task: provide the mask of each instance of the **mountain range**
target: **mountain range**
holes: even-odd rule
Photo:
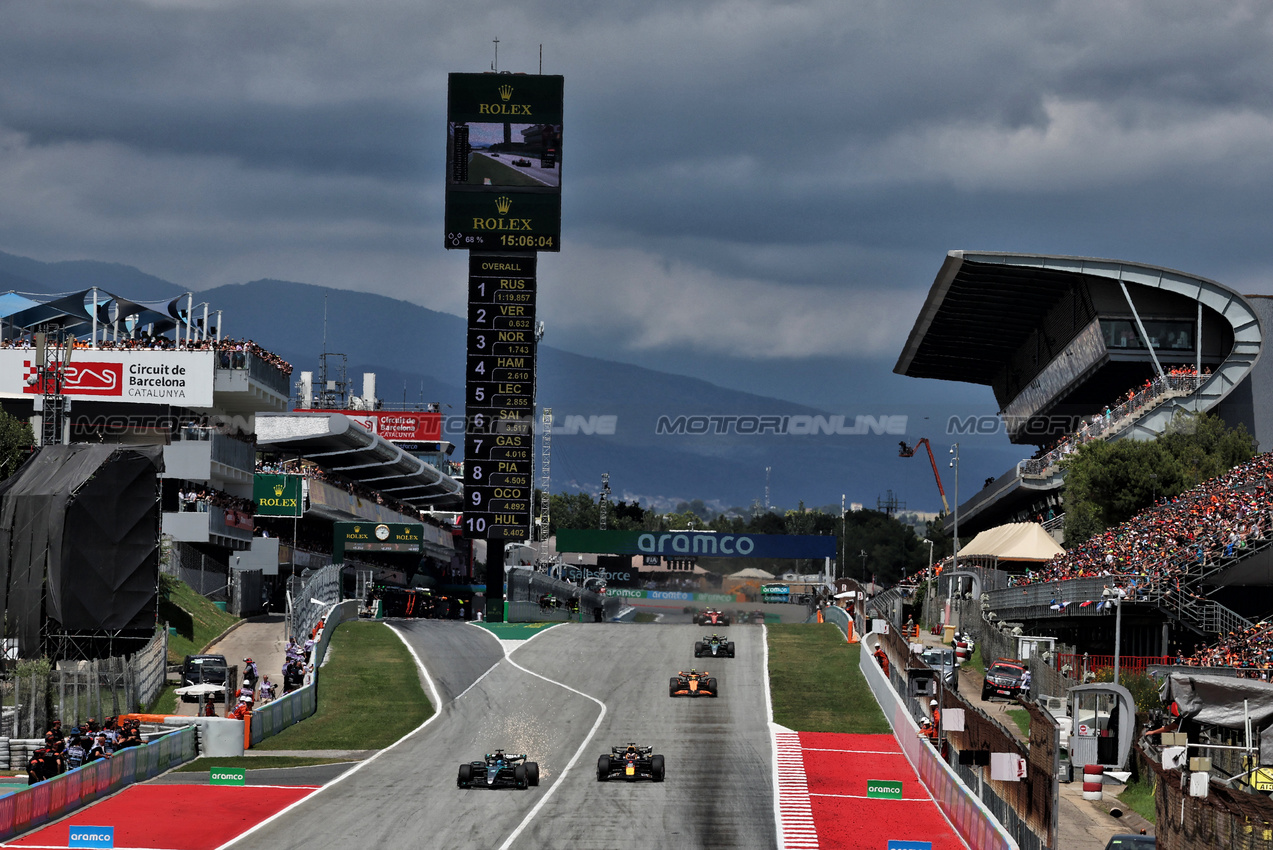
[[[664,510],[697,498],[718,509],[766,504],[781,508],[834,505],[844,496],[871,509],[895,491],[926,494],[909,505],[910,510],[936,511],[941,508],[929,463],[898,460],[897,442],[909,438],[907,418],[876,410],[826,411],[682,375],[565,351],[544,343],[539,346],[538,399],[554,410],[551,492],[599,492],[602,473],[609,473],[613,497]],[[460,317],[383,296],[277,280],[259,280],[194,292],[193,300],[223,311],[223,333],[234,338],[250,339],[290,361],[297,371],[320,371],[320,356],[327,351],[329,380],[344,366],[353,394],[360,394],[364,371],[377,374],[377,395],[388,403],[440,402],[448,418],[445,436],[462,452],[463,379],[466,322]],[[51,264],[0,252],[0,288],[39,295],[95,287],[132,300],[151,301],[184,295],[184,288],[128,266],[84,260]],[[1005,464],[1021,449],[1008,449]]]

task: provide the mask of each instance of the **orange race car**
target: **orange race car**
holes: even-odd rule
[[[717,680],[705,670],[700,673],[692,668],[689,672],[681,671],[669,680],[669,696],[710,697],[714,698],[718,696],[718,689]]]

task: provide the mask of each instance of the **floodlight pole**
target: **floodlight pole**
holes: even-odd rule
[[[846,571],[845,568],[845,561],[847,553],[845,548],[847,544],[846,537],[846,524],[845,501],[846,495],[842,493],[841,512],[842,526],[841,530],[840,549],[840,575],[844,576]]]

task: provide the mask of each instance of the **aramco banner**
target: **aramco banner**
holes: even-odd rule
[[[256,504],[256,514],[262,516],[298,517],[303,515],[302,496],[302,476],[263,474],[254,475],[253,498]]]
[[[789,559],[817,559],[837,556],[835,536],[743,534],[691,531],[652,532],[632,531],[563,530],[557,532],[557,552],[627,555],[684,555],[706,557]]]

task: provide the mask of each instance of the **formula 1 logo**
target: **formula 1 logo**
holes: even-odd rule
[[[74,362],[60,368],[62,383],[61,393],[68,395],[113,396],[122,396],[123,374],[123,364],[104,362]],[[45,384],[49,379],[40,380],[38,367],[29,361],[24,361],[23,388],[24,394],[43,394],[46,390]],[[54,390],[57,388],[49,385],[48,390]]]

